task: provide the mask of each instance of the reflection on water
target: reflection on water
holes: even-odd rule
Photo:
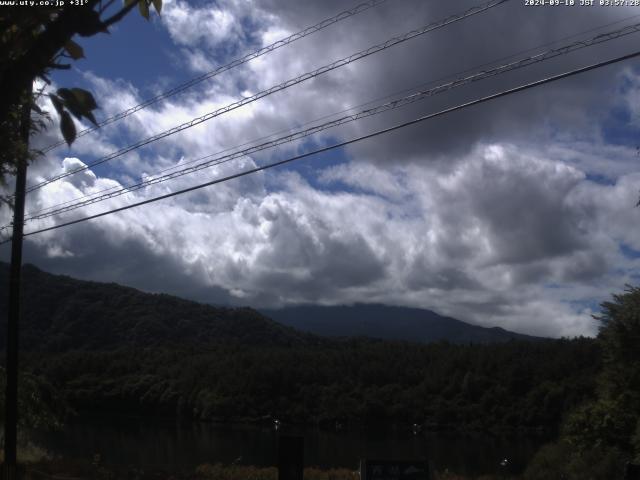
[[[276,462],[276,440],[281,432],[299,434],[305,436],[305,464],[309,466],[357,468],[359,458],[398,459],[428,459],[436,470],[448,469],[463,474],[476,475],[501,472],[500,462],[507,457],[511,473],[519,473],[544,441],[539,438],[480,436],[427,432],[414,434],[411,427],[353,429],[336,432],[317,429],[281,427],[278,432],[274,428],[232,425],[195,424],[135,418],[110,417],[86,419],[68,425],[64,431],[55,433],[34,433],[34,439],[53,454],[73,458],[91,459],[95,453],[100,453],[105,464],[189,468],[204,463],[236,463],[260,466],[273,466]]]

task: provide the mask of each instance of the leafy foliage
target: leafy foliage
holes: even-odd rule
[[[148,7],[153,4],[159,14],[163,0],[142,0],[130,2],[114,11],[108,9],[114,3],[97,0],[88,0],[81,8],[37,5],[30,8],[0,8],[0,182],[6,182],[6,176],[14,173],[16,161],[36,156],[37,152],[28,152],[28,148],[20,134],[20,127],[23,121],[22,106],[29,103],[35,114],[32,123],[36,130],[42,127],[47,114],[38,108],[36,102],[42,92],[29,95],[35,79],[41,79],[48,84],[51,70],[67,70],[71,65],[61,62],[66,58],[75,61],[84,58],[84,52],[81,46],[73,40],[73,36],[88,37],[107,32],[110,26],[119,21],[138,4],[141,12],[148,19]],[[76,139],[76,128],[71,116],[79,120],[84,117],[93,123],[97,123],[93,113],[97,105],[90,92],[77,88],[63,89],[49,95],[60,118],[60,129],[65,140],[69,145]]]
[[[612,296],[614,301],[602,303],[603,312],[599,319],[602,325],[599,337],[603,345],[605,368],[601,377],[602,397],[621,402],[636,416],[640,416],[640,288],[628,287],[625,293]]]
[[[72,144],[76,137],[76,129],[70,114],[79,120],[85,117],[97,126],[97,122],[92,112],[98,107],[91,93],[83,89],[77,88],[68,89],[62,88],[57,90],[57,94],[49,94],[49,97],[61,120],[60,127],[64,138],[68,145]]]
[[[635,436],[640,420],[640,289],[629,286],[625,293],[612,296],[614,301],[602,303],[602,313],[598,318],[602,324],[599,336],[603,351],[604,367],[599,377],[598,399],[574,413],[565,428],[568,440],[582,450],[589,446],[600,445],[619,449],[633,456],[640,454],[636,444]]]
[[[609,480],[622,478],[624,464],[615,450],[599,447],[592,447],[578,453],[568,442],[562,441],[557,443],[544,446],[536,455],[528,467],[523,480]]]
[[[70,411],[69,407],[60,397],[57,391],[50,383],[38,376],[24,371],[20,378],[18,397],[18,408],[21,413],[19,423],[21,427],[45,429],[59,429],[62,425],[62,420]],[[4,392],[6,384],[6,373],[4,368],[0,366],[0,391]],[[0,411],[4,411],[4,394],[0,398]]]
[[[558,443],[549,446],[541,452],[531,465],[528,479],[561,478],[572,480],[621,478],[621,469],[625,462],[631,460],[640,461],[640,288],[628,287],[624,293],[613,295],[613,301],[602,303],[602,313],[598,318],[602,324],[598,340],[602,347],[603,367],[598,377],[596,393],[596,398],[582,405],[571,413],[562,427],[562,438]],[[550,474],[555,467],[556,474]],[[559,472],[565,476],[559,477]]]

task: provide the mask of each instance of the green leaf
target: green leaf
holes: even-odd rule
[[[79,88],[72,88],[71,91],[82,107],[87,111],[91,111],[98,108],[98,107],[93,96],[89,91]]]
[[[64,102],[64,106],[79,120],[81,120],[83,116],[92,122],[97,125],[97,124],[91,110],[98,108],[94,98],[92,94],[84,89],[76,88],[69,89],[65,88],[61,88],[57,92]]]
[[[57,94],[61,99],[66,100],[71,97],[73,96],[70,89],[66,88],[60,88],[57,90]]]
[[[99,126],[92,112],[90,111],[85,113],[85,117],[88,119],[97,127]]]
[[[83,37],[89,37],[94,35],[99,32],[108,33],[107,27],[103,23],[100,18],[100,13],[96,10],[88,10],[83,13],[83,18],[81,22],[76,26],[76,30],[77,34]]]
[[[49,94],[49,96],[51,100],[54,107],[60,116],[63,113],[64,109],[62,100],[57,96],[53,94]]]
[[[63,111],[61,117],[61,121],[60,126],[62,134],[66,142],[70,146],[76,138],[76,129],[73,121],[71,117],[67,111]]]
[[[70,89],[65,88],[61,88],[57,90],[58,96],[62,99],[64,107],[66,107],[79,121],[83,117],[83,110],[84,110]]]
[[[64,48],[74,60],[85,58],[83,50],[81,46],[72,40],[70,40],[65,44]]]
[[[147,2],[147,0],[139,0],[138,4],[140,13],[145,19],[149,20],[149,8]]]
[[[160,14],[162,9],[162,0],[152,0],[154,7],[157,13]]]

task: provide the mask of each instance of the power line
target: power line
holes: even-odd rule
[[[202,82],[271,52],[317,32],[334,24],[375,7],[388,0],[368,0],[348,10],[343,11],[318,23],[243,56],[204,74],[191,79],[175,87],[116,114],[104,120],[97,125],[82,130],[77,133],[76,138],[81,137],[102,127],[127,117],[143,109],[186,90]],[[67,143],[62,140],[45,147],[41,152],[46,153]]]
[[[636,52],[593,64],[522,85],[477,99],[405,122],[362,136],[338,143],[309,152],[248,170],[211,181],[132,204],[75,220],[26,233],[22,236],[29,236],[65,227],[151,203],[193,191],[279,166],[314,155],[339,148],[413,125],[466,108],[556,81],[627,60],[640,56],[640,50]]]
[[[121,156],[131,151],[158,140],[192,127],[240,107],[297,84],[328,72],[416,37],[485,11],[510,0],[493,0],[485,4],[473,7],[460,14],[454,14],[441,21],[432,23],[421,28],[390,39],[385,42],[356,53],[310,72],[304,74],[262,91],[252,96],[245,98],[185,123],[132,145],[122,148],[83,167],[78,168],[39,183],[26,189],[28,193],[45,185]]]
[[[406,96],[336,119],[274,139],[270,141],[228,154],[217,158],[218,153],[205,156],[191,162],[201,161],[210,158],[214,159],[189,167],[180,169],[171,173],[146,179],[140,182],[116,189],[110,188],[106,193],[97,192],[87,199],[78,201],[65,206],[51,207],[42,213],[30,215],[25,221],[39,220],[75,210],[96,203],[139,190],[143,188],[187,175],[206,168],[224,163],[253,154],[260,151],[298,140],[331,128],[353,122],[358,120],[402,107],[461,86],[542,62],[586,48],[626,36],[640,31],[640,23],[624,27],[615,31],[604,33],[596,36],[591,39],[576,42],[486,70],[481,71],[429,89],[416,92]]]
[[[452,74],[429,81],[413,87],[394,92],[388,95],[326,115],[314,119],[299,125],[302,127],[344,113],[372,104],[378,101],[389,99],[396,95],[408,92],[414,92],[417,88],[421,88],[449,78],[454,78],[461,75],[498,62],[514,58],[519,55],[540,49],[570,39],[615,25],[640,17],[640,14],[629,17],[563,37],[551,42],[516,52],[507,56]],[[61,207],[112,191],[129,190],[137,186],[140,182],[123,187],[118,185],[104,189],[37,210],[31,212],[27,220],[35,217],[42,213],[51,212]],[[231,147],[226,148],[213,154],[191,160],[187,162],[160,170],[155,175],[159,175],[214,156],[268,139],[283,133],[296,132],[294,128],[287,128],[268,135]],[[626,27],[615,33],[624,31]],[[616,38],[624,34],[620,33]],[[593,42],[593,38],[587,42]],[[604,35],[611,35],[612,32]]]
[[[459,14],[454,14],[440,21],[392,38],[380,44],[371,47],[294,78],[228,105],[213,111],[131,145],[120,149],[84,166],[56,176],[27,188],[27,194],[46,185],[114,159],[148,144],[195,126],[223,114],[300,83],[331,71],[414,38],[483,12],[507,2],[511,0],[492,0],[482,5],[473,7]]]

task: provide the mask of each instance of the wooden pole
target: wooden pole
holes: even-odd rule
[[[21,275],[24,215],[26,182],[32,89],[31,85],[25,95],[25,102],[22,106],[20,132],[21,139],[25,145],[25,151],[21,158],[17,158],[17,167],[14,204],[14,212],[11,253],[7,328],[6,365],[5,420],[4,444],[5,478],[11,479],[16,477],[17,457],[17,423],[18,411],[17,407],[18,385],[18,331],[20,312]]]

